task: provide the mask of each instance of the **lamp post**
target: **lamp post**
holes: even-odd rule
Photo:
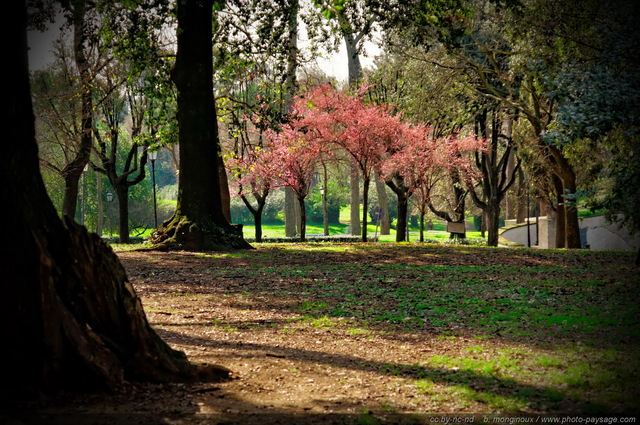
[[[114,194],[111,192],[107,192],[106,195],[106,199],[108,203],[109,203],[113,202],[114,198]],[[109,231],[111,237],[112,235],[112,229],[110,224],[109,226]],[[108,213],[107,218],[109,217],[109,214]]]
[[[151,151],[149,152],[148,153],[148,157],[151,162],[152,166],[152,178],[153,190],[154,212],[154,220],[155,228],[159,227],[158,226],[157,221],[157,210],[156,195],[155,172],[155,162],[157,159],[157,155],[158,155],[157,151]]]
[[[328,218],[327,203],[327,197],[326,188],[321,186],[320,191],[320,192],[322,196],[323,214],[324,234],[326,236],[330,235],[329,234]]]

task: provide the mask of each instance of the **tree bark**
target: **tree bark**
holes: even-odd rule
[[[566,248],[566,218],[564,198],[562,197],[563,191],[563,187],[562,182],[558,176],[555,175],[552,177],[557,199],[556,210],[556,233],[555,237],[556,241],[555,248]]]
[[[304,198],[302,198],[298,197],[298,203],[300,214],[299,229],[300,227],[300,240],[301,242],[305,242],[306,238],[306,210],[305,205]]]
[[[380,220],[380,235],[390,235],[390,220],[389,215],[388,200],[385,183],[379,178],[376,178],[376,187],[378,199],[378,203],[380,210],[382,213],[382,217]]]
[[[129,231],[128,208],[128,187],[123,185],[115,185],[116,196],[118,200],[119,222],[119,243],[126,244],[130,243]]]
[[[285,192],[285,235],[288,237],[295,237],[297,233],[298,223],[296,211],[297,209],[296,196],[290,188],[284,188]]]
[[[285,112],[290,114],[294,96],[297,94],[298,86],[297,76],[298,60],[298,22],[299,2],[296,0],[290,2],[287,19],[288,23],[287,48],[287,71],[284,84],[285,90]],[[296,197],[291,189],[285,187],[285,204],[284,208],[285,218],[285,235],[288,237],[295,237],[298,229],[298,223],[296,211],[297,208]]]
[[[198,369],[189,362],[184,354],[172,349],[160,339],[147,322],[141,303],[116,255],[96,234],[88,233],[84,227],[76,224],[67,216],[61,220],[48,196],[38,168],[38,158],[29,86],[26,33],[26,7],[18,2],[10,2],[7,13],[21,24],[18,41],[14,32],[1,28],[3,38],[15,40],[7,46],[5,53],[12,64],[5,75],[12,83],[0,108],[0,119],[5,130],[4,151],[8,159],[0,164],[0,177],[13,182],[0,188],[0,196],[13,201],[4,208],[9,225],[5,235],[12,243],[2,245],[0,256],[5,277],[11,284],[5,286],[0,310],[1,336],[5,346],[1,352],[2,390],[4,397],[29,396],[42,391],[107,389],[116,389],[124,380],[148,380],[157,381],[193,379]],[[228,370],[217,366],[211,373],[219,377],[228,376]]]
[[[104,219],[104,206],[102,194],[102,173],[96,173],[97,186],[96,190],[97,194],[97,203],[98,215],[96,228],[96,232],[100,237],[103,233]]]
[[[490,246],[497,247],[499,240],[499,230],[500,208],[500,201],[495,199],[491,199],[488,204],[487,214],[488,216],[488,220],[487,227],[488,231],[487,240],[487,245]]]
[[[407,189],[401,177],[397,175],[390,180],[386,182],[387,186],[396,194],[397,200],[397,208],[396,237],[396,242],[402,242],[406,241],[407,228],[408,224],[407,222],[408,210],[408,202]]]
[[[87,39],[85,17],[87,9],[87,3],[83,1],[73,1],[71,7],[71,17],[73,25],[73,49],[75,62],[80,78],[81,91],[80,95],[81,103],[81,132],[79,148],[74,157],[64,168],[62,173],[65,183],[65,189],[62,206],[62,214],[74,218],[76,212],[79,187],[79,181],[85,166],[88,162],[90,157],[92,142],[93,110],[93,99],[92,78],[87,57],[84,50]]]
[[[518,178],[517,191],[517,208],[516,223],[524,223],[528,215],[528,209],[526,197],[527,187],[528,182],[525,179],[524,171],[520,169],[517,174]]]
[[[350,178],[350,217],[351,235],[357,236],[361,234],[360,221],[360,217],[359,213],[360,207],[359,175],[359,168],[352,162]]]
[[[254,192],[253,195],[257,202],[257,208],[254,208],[244,194],[239,195],[247,208],[252,214],[254,218],[255,238],[257,242],[262,242],[262,215],[264,208],[266,204],[266,199],[269,193],[269,189],[264,189],[261,195]]]
[[[212,10],[213,0],[183,0],[178,2],[176,9],[178,24],[177,34],[178,50],[172,77],[178,91],[177,96],[180,149],[180,176],[177,206],[174,215],[157,229],[152,240],[159,249],[215,250],[244,249],[252,248],[243,238],[241,225],[231,225],[224,215],[219,172],[219,143],[216,111],[213,93],[212,30]]]
[[[575,171],[562,152],[554,146],[549,146],[553,161],[556,168],[554,179],[554,183],[558,198],[558,204],[563,203],[563,209],[558,208],[558,223],[563,222],[565,234],[561,247],[572,248],[581,248],[579,229],[579,223],[577,209],[572,201],[567,199],[565,195],[572,195],[576,193],[577,188]],[[559,242],[559,238],[555,239]]]
[[[222,209],[223,215],[228,222],[231,223],[231,197],[229,187],[228,179],[224,162],[222,156],[218,155],[218,169],[220,184],[220,188]]]
[[[367,242],[367,235],[368,213],[368,196],[370,185],[370,178],[365,177],[363,183],[363,205],[362,228],[362,242]]]

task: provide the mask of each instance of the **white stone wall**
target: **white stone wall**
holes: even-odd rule
[[[632,235],[624,228],[615,223],[607,223],[605,216],[594,216],[584,218],[580,220],[580,229],[586,229],[586,241],[581,241],[591,249],[596,250],[636,250],[640,248],[640,233]]]
[[[638,250],[640,247],[640,232],[633,235],[628,232],[626,228],[622,228],[617,224],[608,223],[603,215],[580,218],[581,240],[583,246],[595,250]],[[538,234],[538,248],[555,248],[555,220],[544,217],[539,217],[538,221],[540,228]],[[507,227],[501,232],[501,236],[505,239],[526,246],[527,244],[527,227],[525,222],[514,227]],[[529,227],[532,244],[536,242],[536,229],[535,218],[531,218],[531,224]]]

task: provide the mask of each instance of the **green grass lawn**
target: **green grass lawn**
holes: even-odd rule
[[[445,231],[445,226],[438,222],[434,225],[434,230],[425,231],[424,235],[425,241],[438,242],[445,242],[450,238],[450,234]],[[286,237],[284,224],[263,224],[262,229],[263,238],[282,238]],[[392,242],[396,240],[396,236],[395,229],[391,229],[390,235],[380,235],[380,229],[376,228],[375,224],[368,224],[367,229],[367,234],[370,239],[377,235],[380,242]],[[313,235],[324,235],[324,227],[322,223],[307,223],[306,228],[306,233],[307,237],[313,237]],[[348,225],[342,224],[331,224],[329,227],[329,236],[341,235],[345,235]],[[246,238],[255,238],[255,227],[246,223],[243,227],[243,233]],[[418,241],[419,237],[419,228],[410,225],[409,234],[410,241]],[[481,233],[477,231],[471,231],[466,234],[468,239],[477,240],[481,240]]]

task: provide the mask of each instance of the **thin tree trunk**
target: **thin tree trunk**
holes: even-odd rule
[[[352,163],[350,181],[350,216],[351,234],[355,236],[361,234],[360,221],[360,207],[359,174],[359,170],[356,165]]]
[[[62,207],[62,214],[74,218],[76,213],[80,177],[90,157],[92,142],[93,113],[92,88],[92,79],[87,58],[84,51],[87,38],[85,19],[87,8],[86,2],[75,2],[72,9],[73,29],[74,33],[73,44],[75,63],[80,77],[81,91],[80,95],[81,103],[81,124],[82,130],[79,148],[74,158],[65,168],[63,172],[65,183],[65,189]]]
[[[222,212],[226,220],[230,223],[232,222],[231,217],[231,198],[228,181],[226,170],[223,158],[219,154],[218,159],[218,170],[220,182],[220,190],[221,196]]]
[[[382,216],[380,220],[380,235],[390,235],[390,223],[388,203],[388,199],[386,189],[386,184],[381,179],[377,178],[375,179],[378,199],[378,203]]]
[[[497,247],[499,240],[499,230],[500,208],[500,202],[493,198],[488,204],[488,232],[487,245]]]
[[[406,237],[408,225],[407,221],[408,209],[408,200],[405,193],[401,191],[396,192],[397,198],[397,214],[398,214],[396,226],[396,242],[402,242],[406,241]]]
[[[97,221],[96,232],[100,237],[103,233],[104,219],[104,204],[102,194],[102,173],[96,173],[97,187],[96,191],[97,193],[97,200],[98,216]]]
[[[554,175],[553,177],[553,181],[557,199],[556,212],[556,248],[566,248],[566,221],[565,204],[563,196],[562,198],[563,190],[563,186],[560,178]]]
[[[368,196],[370,184],[370,179],[367,177],[365,177],[363,183],[363,205],[362,228],[362,241],[367,243],[367,234],[368,212]]]
[[[304,198],[298,198],[298,204],[300,212],[300,220],[299,224],[300,232],[300,238],[301,242],[307,241],[306,240],[306,214],[305,203]]]
[[[284,83],[285,91],[285,112],[290,113],[294,97],[297,93],[298,89],[297,73],[298,63],[298,20],[299,4],[298,0],[291,0],[287,18],[288,23],[287,48],[287,70]],[[285,204],[284,208],[285,222],[285,233],[287,237],[293,237],[297,234],[298,220],[296,196],[290,188],[285,188]]]
[[[323,231],[324,236],[329,236],[329,222],[327,201],[328,191],[328,179],[327,166],[323,161],[323,190],[322,194],[323,216]]]
[[[516,191],[517,200],[517,204],[516,223],[524,223],[527,216],[526,193],[528,189],[526,188],[527,183],[525,179],[524,170],[523,172],[521,168],[518,172],[517,193]]]
[[[254,215],[255,236],[256,242],[262,242],[262,211],[260,208],[259,212],[257,211]]]
[[[297,208],[296,198],[294,192],[289,188],[285,188],[285,233],[287,237],[292,237],[296,236],[297,232],[297,216],[296,212]]]
[[[128,188],[119,185],[115,188],[117,196],[119,205],[119,243],[126,244],[130,243],[129,231],[128,216]]]

